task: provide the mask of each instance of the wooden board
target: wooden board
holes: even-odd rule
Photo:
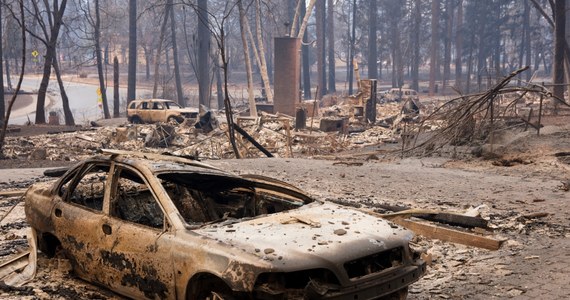
[[[393,218],[391,221],[412,231],[419,235],[426,236],[424,237],[438,239],[444,241],[450,242],[492,250],[498,250],[503,242],[498,240],[470,233],[437,226],[431,224],[400,218]]]
[[[0,197],[11,197],[22,196],[26,192],[25,188],[24,190],[6,191],[1,191],[0,193]]]

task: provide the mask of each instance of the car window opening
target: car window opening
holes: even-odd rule
[[[203,224],[232,218],[239,219],[256,217],[262,215],[275,213],[292,209],[304,205],[303,200],[291,196],[284,193],[272,190],[266,187],[262,188],[256,187],[253,182],[237,178],[199,174],[185,174],[165,173],[157,176],[162,180],[162,184],[180,214],[188,224]],[[198,183],[205,180],[211,184],[205,185]],[[199,177],[208,176],[207,180]]]
[[[164,214],[154,196],[142,178],[137,174],[127,169],[123,169],[120,174],[117,184],[116,194],[114,196],[114,205],[111,213],[116,217],[126,221],[158,229],[162,229],[164,224]]]
[[[102,211],[103,205],[104,194],[109,167],[108,165],[94,165],[82,171],[80,177],[74,187],[70,188],[70,184],[73,184],[73,180],[77,175],[70,176],[67,181],[62,184],[59,193],[60,196],[64,196],[69,189],[69,193],[66,197],[66,201],[97,211]]]

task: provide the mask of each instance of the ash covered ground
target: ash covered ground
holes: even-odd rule
[[[239,174],[254,173],[274,177],[296,185],[318,198],[371,209],[378,204],[401,205],[445,211],[463,211],[477,207],[492,228],[494,237],[505,241],[499,251],[491,251],[428,239],[418,236],[413,244],[430,254],[431,260],[427,275],[411,286],[408,299],[488,299],[492,298],[541,299],[569,298],[570,234],[568,212],[570,208],[570,131],[568,126],[545,126],[538,137],[535,131],[511,130],[496,135],[491,154],[475,157],[471,147],[449,147],[433,153],[428,157],[401,158],[397,155],[385,155],[391,144],[382,144],[379,137],[392,138],[386,131],[351,137],[319,137],[330,142],[327,146],[310,145],[293,142],[293,159],[283,149],[279,158],[222,159],[227,150],[211,145],[199,154],[206,162]],[[153,148],[146,144],[150,139],[141,138],[122,141],[116,126],[67,132],[66,128],[57,128],[58,133],[47,134],[46,129],[24,129],[7,137],[7,150],[14,155],[0,161],[3,169],[0,184],[2,191],[23,189],[35,182],[49,180],[41,175],[42,170],[24,170],[20,167],[52,167],[67,166],[106,147],[129,149],[147,148],[154,152],[164,152],[165,148]],[[33,281],[20,288],[0,286],[0,297],[10,299],[121,299],[116,294],[75,278],[65,257],[48,259],[40,253],[37,276]],[[18,197],[1,197],[0,202],[0,260],[27,247],[27,230],[22,203]],[[193,140],[207,141],[212,135],[202,136],[189,131],[171,140],[171,147]],[[153,125],[144,125],[135,130],[151,135],[158,129]],[[274,124],[279,139],[273,146],[279,148],[285,130]],[[196,149],[189,149],[183,154],[196,153]]]

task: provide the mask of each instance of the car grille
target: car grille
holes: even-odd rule
[[[403,247],[398,247],[372,255],[347,262],[343,265],[350,279],[352,279],[380,272],[390,268],[399,266],[403,264]]]
[[[186,118],[192,119],[196,119],[198,117],[198,113],[196,112],[188,112],[186,113],[182,113],[182,115]]]

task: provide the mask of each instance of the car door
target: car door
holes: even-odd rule
[[[151,108],[150,110],[151,103],[147,101],[142,101],[138,107],[138,109],[137,111],[142,121],[145,123],[151,122]]]
[[[133,168],[122,165],[114,169],[108,210],[109,215],[102,227],[105,234],[104,241],[104,249],[101,249],[102,259],[101,265],[105,268],[105,285],[122,294],[136,298],[144,297],[158,299],[175,298],[173,266],[171,259],[171,246],[173,234],[169,231],[169,227],[164,214],[153,192],[142,175]]]
[[[166,122],[166,111],[163,103],[157,102],[153,102],[151,108],[151,121],[154,122]]]
[[[103,235],[100,229],[104,219],[103,205],[105,198],[106,190],[109,185],[109,177],[110,164],[106,162],[88,162],[67,176],[58,188],[58,192],[52,212],[54,231],[61,243],[66,255],[70,260],[76,273],[83,279],[97,281],[101,274],[99,266],[99,251]]]

